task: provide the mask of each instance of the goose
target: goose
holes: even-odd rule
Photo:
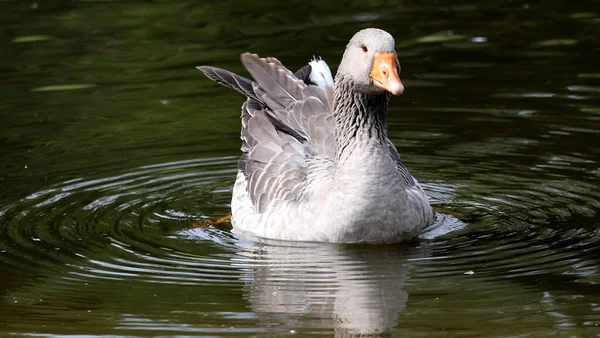
[[[390,96],[403,94],[404,87],[398,74],[400,70],[393,37],[385,31],[373,27],[357,32],[348,43],[333,82],[329,69],[312,63],[294,74],[274,57],[261,58],[255,54],[245,53],[241,55],[242,63],[253,78],[249,79],[228,71],[210,66],[198,67],[207,77],[246,96],[241,109],[241,155],[231,201],[231,221],[234,233],[268,239],[291,241],[382,244],[407,242],[413,239],[426,227],[433,223],[435,217],[425,192],[403,163],[397,150],[387,135],[387,109]]]

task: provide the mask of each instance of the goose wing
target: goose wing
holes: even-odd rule
[[[247,193],[257,212],[262,213],[270,206],[280,202],[293,203],[308,199],[320,189],[326,181],[330,181],[333,176],[334,144],[331,105],[333,98],[333,90],[331,86],[320,87],[305,84],[306,70],[300,75],[305,79],[300,79],[274,58],[261,58],[254,54],[242,54],[242,62],[254,79],[254,81],[219,68],[203,66],[198,68],[210,78],[245,95],[249,99],[242,105],[242,155],[239,162],[239,169],[247,180]]]

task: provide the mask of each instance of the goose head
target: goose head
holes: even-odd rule
[[[395,42],[393,37],[388,33],[380,29],[368,28],[360,31],[354,35],[348,44],[339,67],[338,73],[344,80],[352,82],[357,90],[369,94],[379,94],[385,91],[398,95],[403,93],[404,87],[399,76],[400,68],[395,50]]]

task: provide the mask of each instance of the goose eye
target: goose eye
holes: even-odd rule
[[[362,48],[363,52],[367,53],[368,51],[368,50],[367,46],[363,44],[362,46],[361,44],[361,50]]]

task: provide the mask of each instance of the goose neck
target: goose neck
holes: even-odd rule
[[[354,151],[370,147],[387,147],[387,108],[389,100],[389,93],[385,92],[373,93],[367,93],[359,90],[355,84],[337,75],[334,93],[333,108],[335,131],[335,140],[336,162],[339,162],[346,157],[351,155]]]

